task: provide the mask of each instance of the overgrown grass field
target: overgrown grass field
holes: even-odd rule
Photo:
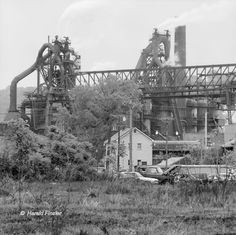
[[[20,183],[9,179],[2,179],[0,190],[0,234],[53,234],[57,235],[62,234],[78,234],[82,235],[95,234],[127,235],[132,234],[142,235],[157,234],[198,234],[203,235],[218,234],[236,234],[236,182],[216,183],[208,184],[204,185],[197,182],[180,183],[175,185],[154,185],[137,181],[107,180],[66,183],[55,182],[35,183],[22,182],[20,192],[18,187]]]

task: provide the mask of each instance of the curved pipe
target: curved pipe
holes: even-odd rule
[[[10,101],[9,112],[17,112],[17,83],[24,78],[33,72],[37,69],[38,65],[44,61],[52,55],[52,53],[56,53],[55,52],[53,45],[49,43],[45,43],[40,49],[38,53],[37,59],[36,59],[35,63],[26,70],[18,75],[12,80],[10,88]],[[48,48],[52,51],[49,51],[46,55],[42,56],[45,49],[46,49]]]
[[[9,112],[17,112],[17,107],[16,109],[17,103],[17,83],[25,77],[32,73],[36,68],[37,67],[37,63],[35,62],[32,66],[14,78],[12,82],[11,81],[10,92],[10,101]]]

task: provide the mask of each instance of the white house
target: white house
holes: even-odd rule
[[[137,166],[138,165],[152,165],[152,138],[151,138],[137,128],[135,127],[133,128],[132,129],[132,159],[133,167]],[[130,153],[129,149],[130,137],[130,130],[131,129],[127,128],[125,129],[120,131],[120,144],[124,146],[124,152],[123,157],[120,157],[120,170],[129,170],[130,160]],[[113,162],[106,155],[106,159],[110,160],[110,164],[109,168],[114,167],[116,170],[117,160],[118,136],[118,133],[117,133],[111,137],[111,144],[113,147],[113,151],[110,151],[109,155],[113,158]],[[106,149],[108,149],[108,141],[105,141]]]

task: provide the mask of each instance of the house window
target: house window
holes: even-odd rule
[[[142,161],[142,165],[147,165],[147,162],[146,161]]]
[[[137,143],[137,150],[141,150],[142,148],[142,144],[141,143]]]
[[[130,165],[130,160],[128,160],[128,165]]]

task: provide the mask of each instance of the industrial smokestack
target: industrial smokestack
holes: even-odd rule
[[[177,66],[186,66],[186,27],[184,26],[179,26],[175,28],[175,37],[174,42],[175,42],[174,46],[175,64]],[[182,131],[182,133],[179,133],[182,138],[183,138],[183,128],[181,121],[182,120],[184,120],[186,115],[185,110],[180,108],[181,107],[186,107],[186,105],[187,99],[183,98],[182,99],[178,99],[174,102],[176,102],[176,109],[180,111],[176,112],[180,114],[175,116],[180,118],[177,118],[178,122],[176,122],[176,131]],[[176,71],[177,75],[175,78],[175,82],[180,85],[186,77],[184,69],[181,68]]]
[[[179,26],[175,28],[175,45],[174,52],[176,60],[175,63],[176,65],[185,66],[186,66],[186,27],[185,25],[183,26]]]

